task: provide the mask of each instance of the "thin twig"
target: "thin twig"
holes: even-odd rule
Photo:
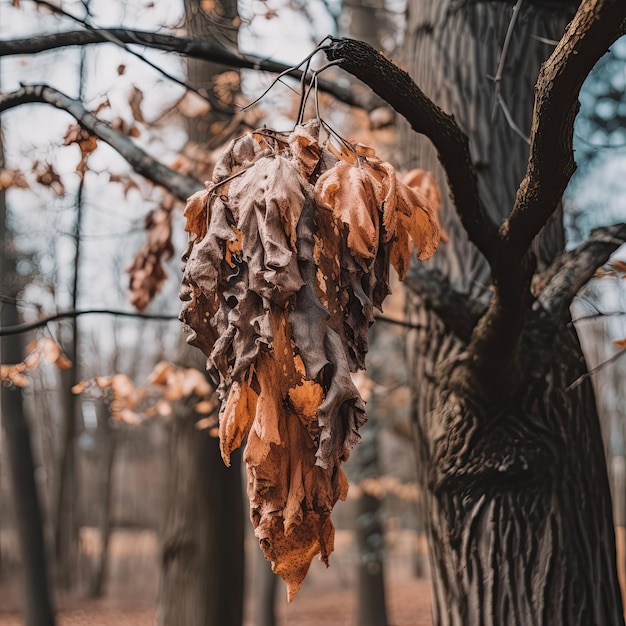
[[[565,392],[569,392],[574,390],[580,386],[583,382],[596,373],[605,367],[613,363],[625,354],[626,354],[626,350],[622,350],[611,357],[577,378],[569,385],[565,388]]]
[[[131,311],[127,311],[110,309],[88,309],[86,310],[74,310],[55,313],[35,321],[11,326],[0,327],[0,336],[6,336],[24,333],[47,326],[49,323],[65,319],[74,319],[81,316],[88,315],[107,315],[155,321],[179,321],[178,315],[164,314],[150,314]],[[380,315],[374,315],[375,320],[407,328],[420,330],[423,327],[418,325]]]
[[[495,116],[497,107],[501,102],[500,85],[503,74],[513,32],[524,0],[518,0],[513,8],[511,19],[508,26],[500,56],[496,73],[493,79],[495,86],[494,101],[492,109],[492,123]]]
[[[194,93],[207,102],[213,107],[224,113],[230,114],[232,112],[222,105],[214,98],[210,98],[204,93],[166,71],[139,53],[133,50],[127,45],[112,34],[104,30],[92,25],[88,22],[45,0],[32,0],[37,4],[45,6],[53,12],[64,16],[81,25],[91,31],[99,31],[107,41],[123,49],[130,54],[158,72],[167,79]]]
[[[33,322],[14,325],[0,328],[0,336],[6,336],[24,333],[43,327],[52,322],[64,319],[74,319],[81,316],[93,314],[135,318],[147,320],[164,321],[169,321],[178,320],[178,316],[163,314],[149,314],[130,311],[126,311],[109,309],[90,309],[88,310],[78,310],[59,312],[45,317]]]

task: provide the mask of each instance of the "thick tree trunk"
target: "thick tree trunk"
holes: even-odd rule
[[[472,364],[491,376],[493,388],[486,398],[466,376],[462,355],[468,336],[451,332],[452,320],[461,313],[456,304],[436,317],[423,293],[409,299],[410,320],[424,328],[411,334],[409,347],[420,476],[430,542],[434,623],[438,626],[477,624],[535,624],[568,626],[624,623],[615,567],[615,548],[607,474],[595,403],[589,381],[569,387],[585,370],[580,345],[570,329],[557,330],[546,315],[530,315],[519,351],[522,379],[516,389],[499,388],[499,363]],[[543,40],[559,39],[572,14],[567,10],[578,3],[561,1],[559,9],[524,3],[512,36],[499,89],[504,106],[494,104],[496,88],[490,76],[495,76],[512,12],[513,2],[455,2],[451,0],[423,0],[411,3],[406,41],[409,72],[426,94],[453,116],[469,136],[472,155],[478,171],[480,192],[492,217],[500,222],[512,208],[515,193],[526,167],[528,146],[519,133],[529,133],[534,84],[540,65],[552,50]],[[441,211],[443,224],[451,239],[427,266],[447,276],[453,289],[464,296],[467,305],[488,301],[491,279],[485,259],[470,244],[449,200]],[[405,163],[432,170],[443,185],[444,176],[430,144],[406,133]],[[557,214],[535,243],[539,265],[544,267],[563,249],[562,225]],[[423,267],[412,274],[418,290],[427,277]]]

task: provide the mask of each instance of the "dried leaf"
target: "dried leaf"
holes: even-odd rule
[[[58,196],[63,196],[65,192],[65,188],[61,178],[54,168],[51,163],[41,163],[35,162],[34,167],[37,182],[48,187]]]
[[[27,189],[29,186],[22,172],[18,169],[0,168],[0,191],[12,188],[10,187]]]
[[[87,157],[97,148],[97,138],[84,129],[79,124],[74,124],[69,127],[64,138],[64,145],[69,145],[76,142],[81,152],[81,159],[75,170],[83,175],[87,169]],[[99,107],[100,108],[104,105],[108,105],[108,100]]]
[[[71,388],[72,393],[76,395],[80,394],[88,388],[89,384],[90,383],[86,380],[82,380]]]
[[[172,232],[171,225],[171,211],[160,208],[150,212],[146,218],[145,227],[148,232],[147,241],[138,252],[133,262],[125,270],[130,276],[130,303],[139,310],[143,310],[160,290],[167,276],[162,262],[172,257],[174,249],[171,239]]]
[[[344,161],[340,161],[320,177],[315,188],[315,198],[318,205],[333,212],[334,215],[348,226],[348,237],[347,244],[351,251],[365,259],[371,259],[375,257],[378,241],[378,231],[379,227],[378,212],[372,184],[369,176],[363,169]]]
[[[440,236],[431,204],[425,196],[397,180],[393,166],[378,159],[370,147],[358,145],[352,150],[320,146],[318,122],[309,122],[288,135],[264,128],[230,143],[216,164],[211,185],[189,199],[185,214],[189,236],[181,294],[184,303],[181,318],[191,332],[188,341],[204,351],[222,403],[219,424],[220,445],[225,462],[247,436],[244,458],[247,468],[251,518],[259,544],[274,571],[286,580],[290,600],[300,587],[315,553],[326,563],[333,548],[334,529],[329,515],[338,499],[347,497],[348,484],[340,466],[359,439],[358,430],[365,420],[364,404],[350,374],[363,367],[374,307],[380,307],[388,291],[390,261],[405,272],[409,262],[410,237],[416,241],[421,258],[432,252]]]
[[[135,86],[133,86],[129,95],[128,100],[134,120],[138,122],[144,122],[144,118],[143,113],[141,107],[144,97],[142,90]]]
[[[181,100],[177,103],[177,108],[181,114],[189,118],[193,118],[205,115],[211,110],[210,104],[203,98],[197,94],[191,91],[187,91]]]

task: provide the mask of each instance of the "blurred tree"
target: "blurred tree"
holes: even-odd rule
[[[21,387],[6,386],[3,381],[0,385],[0,417],[6,437],[13,498],[17,523],[19,547],[23,564],[23,601],[25,622],[26,626],[53,626],[55,621],[48,581],[49,572],[44,540],[43,519],[35,474],[35,465],[29,424],[25,413]],[[0,326],[5,327],[17,325],[19,319],[17,305],[21,284],[16,271],[15,248],[12,244],[12,235],[7,218],[6,191],[0,187],[0,292],[2,296],[0,303]],[[3,363],[19,363],[23,357],[24,347],[21,335],[17,334],[0,338],[0,358]],[[0,125],[0,171],[4,166],[4,153],[2,137],[2,129]]]
[[[164,626],[184,624],[191,626],[241,626],[243,615],[244,572],[243,527],[244,518],[240,454],[234,457],[230,468],[226,468],[221,457],[218,439],[205,430],[199,432],[195,425],[199,417],[195,409],[198,400],[190,398],[185,402],[178,403],[173,416],[169,444],[169,487],[163,541],[163,577],[159,601],[158,624]],[[239,90],[239,75],[223,65],[191,59],[187,63],[188,83],[205,95],[210,104],[210,111],[187,120],[188,139],[205,154],[210,145],[227,141],[240,130],[240,121],[236,116],[234,97]],[[218,38],[233,50],[237,50],[238,17],[236,0],[217,1],[208,14],[203,9],[203,3],[198,0],[184,0],[187,32],[192,38],[210,40]],[[185,365],[203,370],[206,364],[198,351],[183,343],[181,347],[181,357]],[[196,163],[193,174],[202,180],[211,176],[204,163]]]

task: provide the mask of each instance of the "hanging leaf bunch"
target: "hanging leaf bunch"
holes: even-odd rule
[[[359,439],[358,430],[366,419],[364,403],[350,376],[365,365],[368,329],[387,294],[390,263],[404,278],[414,244],[419,259],[429,258],[436,250],[441,235],[433,207],[425,195],[398,179],[392,165],[377,158],[371,147],[344,145],[339,149],[319,141],[320,125],[315,120],[299,126],[289,134],[262,129],[232,141],[221,156],[205,189],[189,198],[185,211],[189,240],[184,256],[181,319],[190,330],[188,341],[208,355],[208,370],[215,379],[222,402],[219,423],[221,453],[227,465],[231,454],[248,437],[243,457],[247,465],[247,488],[255,534],[274,571],[286,580],[290,600],[300,587],[316,553],[327,565],[334,541],[334,528],[329,515],[338,499],[346,499],[348,482],[340,466]]]

